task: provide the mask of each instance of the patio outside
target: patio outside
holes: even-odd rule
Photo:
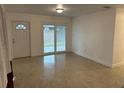
[[[44,32],[44,53],[53,52],[55,52],[55,43],[54,45],[55,41],[55,37],[54,34],[55,36],[55,32],[56,30],[56,51],[65,51],[65,26],[57,26],[56,29],[55,31],[55,27],[54,25],[45,25]]]

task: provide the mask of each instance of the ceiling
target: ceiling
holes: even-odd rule
[[[55,16],[64,16],[73,17],[78,16],[82,14],[86,14],[95,12],[100,11],[102,11],[108,8],[104,8],[104,6],[110,6],[112,8],[124,8],[124,5],[120,4],[122,5],[116,4],[118,5],[112,5],[108,4],[110,5],[100,4],[66,4],[60,5],[64,8],[64,12],[61,14],[57,14],[56,9],[59,5],[55,4],[7,4],[9,5],[5,4],[5,8],[7,12],[10,12],[23,13],[35,14]]]

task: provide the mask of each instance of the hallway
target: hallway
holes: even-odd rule
[[[87,59],[72,53],[68,53],[64,54],[64,53],[62,54],[50,55],[42,57],[38,57],[26,58],[15,59],[13,63],[13,67],[16,79],[14,80],[15,86],[13,86],[17,88],[21,87],[23,88],[27,87],[32,88],[30,87],[43,88],[54,88],[58,87],[62,88],[71,87],[78,87],[82,88],[89,87],[122,87],[123,84],[124,86],[124,66],[122,66],[111,69],[102,65],[92,61],[92,60]]]

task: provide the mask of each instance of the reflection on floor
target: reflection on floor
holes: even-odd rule
[[[122,87],[120,86],[124,85],[124,66],[122,66],[112,69],[96,63],[90,60],[77,55],[72,53],[69,53],[65,54],[50,55],[42,57],[23,58],[14,60],[13,64],[15,76],[16,76],[15,85],[15,87],[23,87],[21,88],[28,87],[39,87],[37,88],[52,87],[82,87],[80,88],[87,87]]]

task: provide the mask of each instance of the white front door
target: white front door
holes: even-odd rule
[[[14,58],[25,57],[30,56],[30,39],[29,36],[30,38],[29,33],[29,23],[27,22],[13,22],[13,54]]]

